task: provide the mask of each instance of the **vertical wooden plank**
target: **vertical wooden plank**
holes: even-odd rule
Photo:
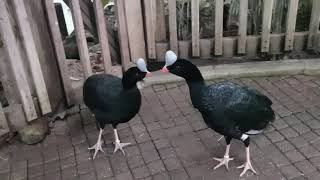
[[[248,0],[241,0],[240,3],[240,7],[239,24],[239,31],[238,48],[238,54],[245,54],[246,52],[246,45],[247,31],[247,27],[248,9]]]
[[[215,55],[222,55],[223,51],[223,14],[224,4],[224,0],[215,0],[215,35],[214,39],[215,43]]]
[[[91,63],[90,62],[88,48],[85,33],[82,16],[80,7],[79,0],[72,0],[72,9],[73,19],[75,27],[75,31],[78,49],[79,51],[80,59],[82,63],[84,71],[85,78],[87,78],[92,75]]]
[[[13,30],[12,24],[11,24],[6,2],[2,0],[0,3],[0,30],[5,49],[7,50],[8,56],[10,63],[15,81],[18,88],[19,93],[22,104],[28,121],[31,121],[37,118],[37,115],[31,94],[29,85],[26,78],[26,74],[25,70],[23,66],[21,54],[18,48],[16,41],[15,34]]]
[[[299,0],[290,0],[288,9],[287,18],[286,34],[285,39],[285,51],[288,51],[293,50],[294,38],[295,29],[296,25],[297,12],[298,8]]]
[[[320,1],[318,0],[313,0],[312,10],[310,22],[309,29],[309,33],[307,47],[309,49],[313,48],[316,40],[316,35],[319,29],[320,15]]]
[[[121,59],[123,70],[127,70],[129,68],[130,64],[130,56],[129,45],[127,28],[126,21],[124,5],[124,0],[116,0],[117,14],[118,30],[118,36],[120,40],[119,42],[121,51]]]
[[[101,46],[102,52],[103,61],[104,65],[105,73],[110,73],[111,71],[111,66],[112,66],[110,53],[109,44],[106,26],[104,15],[104,13],[101,0],[95,0],[94,2],[94,6],[96,21],[97,29],[99,38],[99,42]]]
[[[145,21],[146,33],[147,41],[148,57],[151,59],[156,59],[156,48],[155,44],[156,26],[156,0],[144,0],[144,5],[145,13],[144,11]]]
[[[166,41],[166,32],[165,15],[165,11],[164,0],[156,0],[156,41],[158,42],[162,42]]]
[[[129,45],[131,56],[131,61],[134,62],[139,58],[141,58],[145,59],[146,57],[146,53],[145,40],[144,33],[143,18],[142,13],[141,0],[126,0],[124,4],[125,6],[125,10],[126,20],[128,31]]]
[[[16,8],[17,18],[18,24],[20,28],[23,40],[24,46],[26,50],[27,57],[30,67],[31,73],[35,87],[41,109],[42,114],[46,114],[52,111],[51,108],[50,101],[48,96],[47,89],[44,79],[42,71],[39,60],[39,57],[36,50],[35,43],[33,36],[25,7],[24,1],[22,0],[13,0],[14,7]]]
[[[65,56],[66,58],[65,51],[63,45],[62,39],[59,28],[56,12],[52,0],[45,0],[45,6],[47,14],[48,23],[50,28],[51,34],[52,39],[55,51],[55,54],[57,58],[60,73],[62,81],[67,103],[68,105],[72,105],[74,102],[74,97],[73,90],[71,86],[71,82],[69,77],[68,68],[67,66]]]
[[[0,103],[0,136],[1,136],[9,132],[9,129],[6,117],[5,118],[4,110],[3,112],[1,101]]]
[[[200,4],[199,0],[191,0],[191,6],[192,24],[192,56],[197,57],[201,56],[200,55],[200,36],[199,27],[199,8]]]
[[[169,23],[170,41],[170,50],[171,50],[177,54],[178,54],[178,45],[177,30],[177,26],[176,9],[176,0],[168,0],[169,16]]]
[[[261,52],[267,52],[269,51],[270,43],[270,38],[271,24],[272,16],[273,4],[274,0],[267,0],[263,1],[263,20],[262,31],[261,48]]]

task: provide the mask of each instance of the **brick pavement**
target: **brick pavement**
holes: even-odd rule
[[[39,180],[81,179],[88,180],[94,179],[117,180],[143,179],[147,180],[156,179],[163,180],[170,179],[179,180],[190,179],[194,180],[217,179],[239,179],[240,170],[235,168],[245,160],[245,150],[243,144],[238,141],[232,141],[230,154],[236,159],[230,163],[230,169],[228,173],[223,167],[213,172],[213,167],[218,163],[211,158],[215,156],[221,157],[224,152],[224,140],[218,141],[221,136],[206,127],[199,113],[193,109],[189,98],[188,89],[185,83],[157,85],[143,89],[143,101],[140,113],[128,123],[119,126],[119,134],[122,142],[129,142],[133,144],[125,149],[126,153],[125,157],[119,152],[113,156],[113,134],[110,126],[106,127],[103,135],[105,154],[99,153],[96,159],[92,160],[92,153],[86,149],[95,143],[98,133],[93,118],[87,109],[82,109],[80,113],[76,113],[70,116],[64,121],[57,121],[50,135],[40,144],[33,146],[23,145],[17,141],[0,149],[0,156],[9,157],[8,161],[0,159],[0,180],[22,180],[26,179]],[[255,78],[233,79],[232,81],[256,88],[271,98],[274,103],[273,107],[277,114],[277,120],[261,135],[252,138],[251,148],[253,164],[259,173],[258,177],[248,172],[244,179],[296,179],[309,179],[320,180],[320,105],[320,77],[300,76],[285,77]]]

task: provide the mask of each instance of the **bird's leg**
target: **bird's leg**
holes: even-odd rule
[[[103,148],[102,150],[102,146],[103,140],[102,142],[101,138],[103,131],[103,129],[100,128],[100,130],[97,142],[94,146],[88,148],[89,150],[94,149],[95,149],[95,152],[93,158],[94,160],[96,156],[98,151],[100,151],[104,152]]]
[[[250,140],[248,136],[244,141],[246,148],[246,161],[243,165],[236,167],[239,168],[243,168],[243,170],[241,174],[240,175],[241,178],[248,170],[251,170],[254,174],[258,174],[257,173],[254,169],[251,163],[250,155],[249,142]]]
[[[214,171],[215,170],[223,165],[225,165],[226,169],[229,170],[229,169],[228,165],[229,161],[233,160],[233,158],[230,158],[229,155],[230,147],[231,137],[225,137],[226,141],[226,149],[225,154],[223,158],[213,158],[221,163],[219,163],[219,164],[214,167]]]
[[[123,149],[124,147],[129,145],[132,143],[120,143],[120,141],[118,135],[117,130],[115,127],[114,129],[115,143],[114,141],[115,146],[114,153],[115,153],[119,150],[121,150],[123,154],[124,156],[125,154],[125,153]]]

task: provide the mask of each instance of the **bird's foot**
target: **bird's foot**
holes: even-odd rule
[[[241,178],[248,170],[251,170],[254,174],[258,174],[257,173],[254,169],[251,163],[251,161],[246,161],[245,163],[240,166],[236,167],[239,168],[237,169],[244,168],[241,174],[240,175]]]
[[[102,142],[104,141],[98,140],[96,144],[94,146],[87,148],[90,150],[95,149],[95,152],[93,158],[94,160],[97,154],[99,150],[100,151],[104,153],[104,150],[102,148]]]
[[[230,158],[229,156],[225,156],[222,158],[212,158],[215,160],[221,162],[219,164],[214,167],[214,171],[215,170],[223,165],[225,165],[226,169],[229,170],[229,169],[228,165],[229,161],[233,160],[235,158]]]
[[[123,154],[124,156],[125,154],[125,153],[123,149],[124,147],[129,145],[132,143],[120,143],[120,141],[116,142],[118,141],[114,142],[115,147],[114,152],[115,153],[119,150],[121,150]]]

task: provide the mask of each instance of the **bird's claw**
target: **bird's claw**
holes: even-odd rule
[[[214,171],[215,170],[223,165],[225,165],[225,166],[228,172],[229,168],[228,165],[229,161],[233,160],[235,158],[230,158],[229,156],[225,156],[222,158],[212,158],[215,160],[221,162],[219,164],[214,167]]]
[[[95,149],[95,152],[93,158],[94,160],[97,154],[99,150],[100,151],[104,153],[104,150],[102,148],[102,143],[103,142],[99,141],[93,146],[88,148],[90,150]]]
[[[123,149],[124,147],[129,145],[132,143],[124,143],[117,142],[113,143],[115,144],[114,154],[115,153],[119,150],[121,150],[123,154],[124,155],[125,155],[125,151]]]
[[[239,168],[237,169],[244,168],[241,174],[240,175],[241,178],[248,170],[251,170],[254,174],[258,174],[257,173],[252,166],[251,162],[249,161],[246,162],[240,166],[236,167]]]

